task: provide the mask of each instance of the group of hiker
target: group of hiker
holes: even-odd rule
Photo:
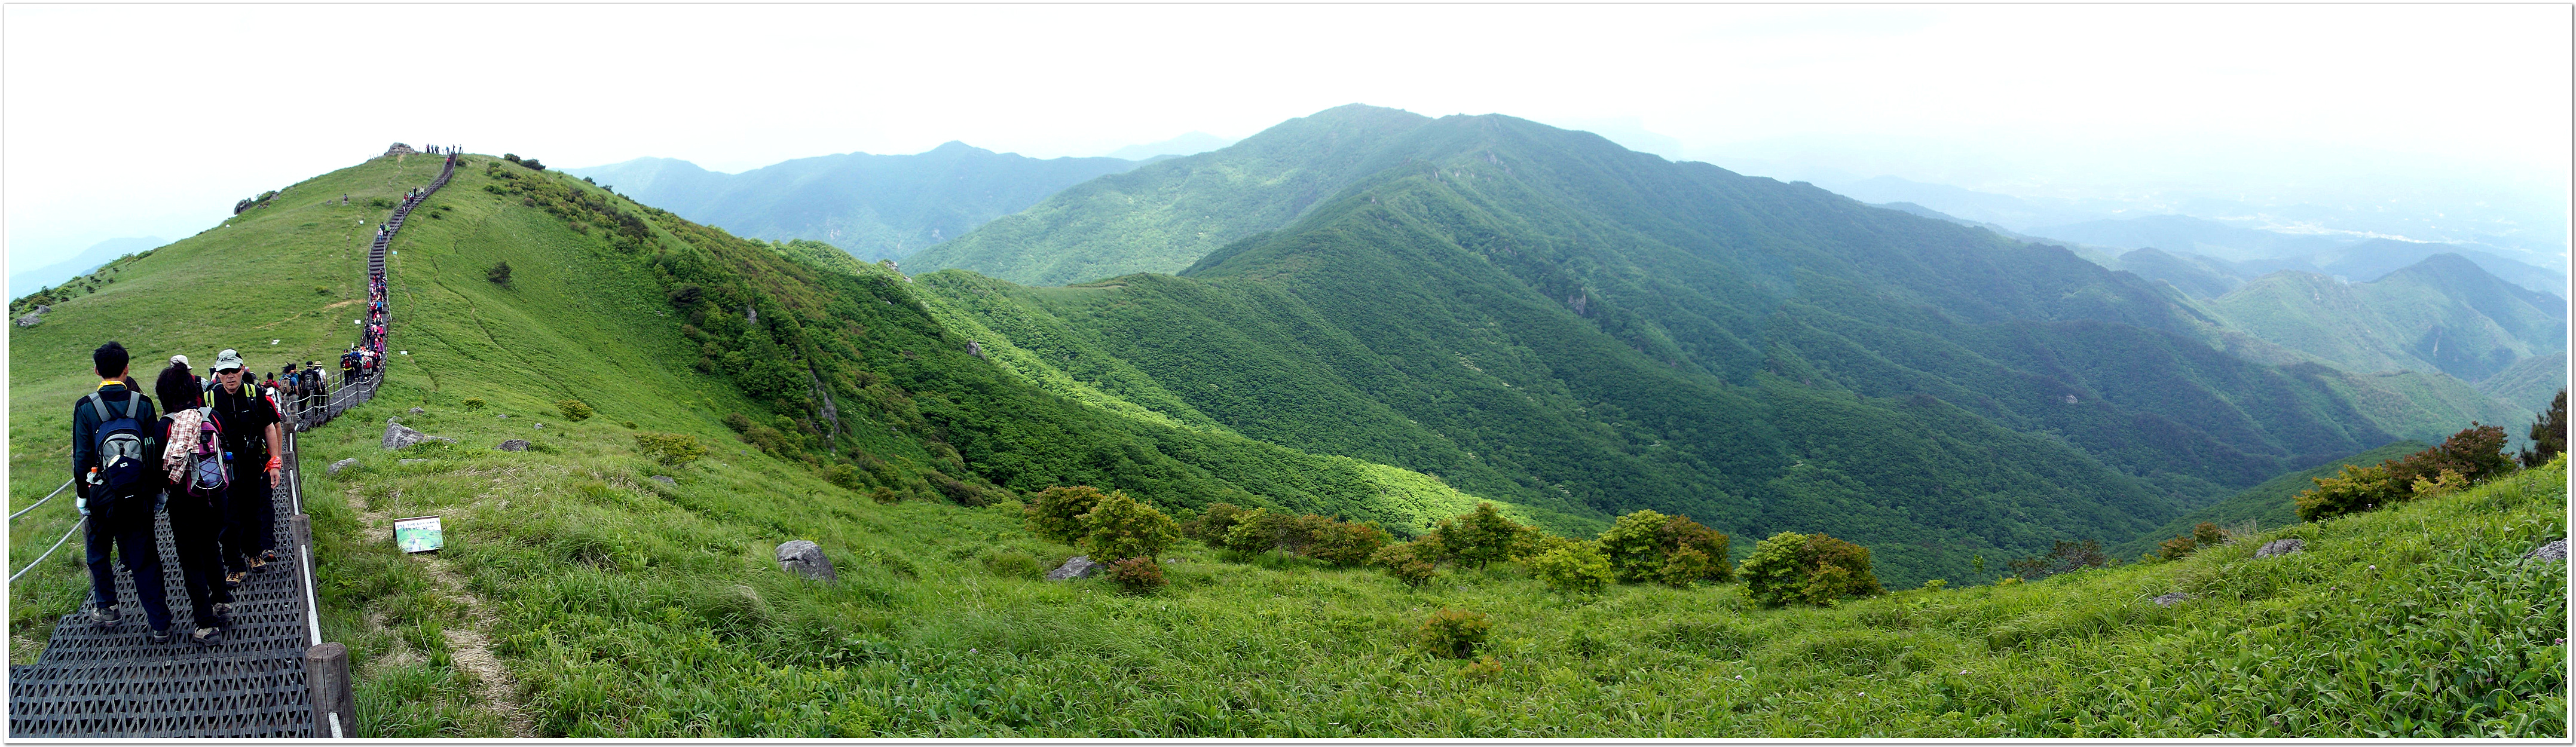
[[[369,299],[360,342],[343,353],[340,364],[343,371],[343,384],[347,385],[371,380],[381,368],[385,345],[387,307],[385,301],[384,280],[380,277],[372,277],[369,282]]]
[[[74,402],[71,465],[77,510],[86,518],[85,537],[94,606],[89,621],[105,627],[121,623],[112,557],[120,557],[132,578],[152,643],[171,641],[174,618],[165,597],[153,516],[166,509],[192,616],[189,641],[212,646],[231,623],[231,590],[281,560],[277,547],[272,489],[283,470],[283,420],[273,392],[253,381],[236,349],[218,352],[207,379],[195,374],[186,355],[173,355],[146,395],[129,371],[129,352],[118,342],[109,342],[92,351],[98,386]]]

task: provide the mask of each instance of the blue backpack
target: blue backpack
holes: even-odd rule
[[[147,473],[144,458],[146,439],[138,416],[142,399],[140,395],[129,393],[122,414],[112,412],[102,396],[94,393],[85,399],[102,420],[93,434],[94,465],[89,477],[91,502],[141,494]]]

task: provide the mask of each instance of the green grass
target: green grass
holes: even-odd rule
[[[826,737],[831,736],[1930,736],[2459,735],[2564,736],[2564,568],[2511,561],[2565,530],[2564,461],[2458,495],[2272,532],[2307,539],[2310,553],[2254,561],[2251,542],[2210,549],[2179,562],[2080,572],[2029,584],[1896,593],[1830,608],[1759,609],[1734,586],[1617,586],[1595,599],[1559,598],[1512,564],[1452,572],[1416,589],[1373,569],[1337,570],[1292,557],[1219,553],[1189,542],[1170,555],[1172,586],[1149,596],[1120,595],[1107,581],[1045,582],[1038,576],[1076,551],[1025,533],[1012,493],[981,509],[922,499],[881,504],[734,438],[721,416],[757,410],[723,374],[706,374],[660,287],[599,235],[486,191],[478,164],[406,226],[393,264],[398,358],[378,399],[302,440],[319,554],[324,637],[351,646],[364,736]],[[184,330],[247,330],[296,313],[297,255],[253,255],[211,232],[133,262],[111,290],[67,302],[45,326],[13,331],[13,502],[31,501],[58,482],[60,428],[31,425],[79,393],[81,357],[99,336],[120,335],[146,359],[243,343]],[[844,281],[740,255],[761,286],[801,293],[867,329],[833,338],[894,379],[970,453],[1013,454],[967,415],[1120,432],[1205,463],[1221,447],[1264,456],[1231,478],[1260,489],[1313,457],[1211,431],[1023,403],[1044,386],[991,370]],[[83,588],[77,564],[56,558],[12,589],[13,651],[29,657]],[[1410,633],[1443,607],[1489,615],[1496,674],[1416,651]],[[216,271],[234,272],[247,306],[116,294]],[[800,581],[776,568],[773,547],[793,538],[817,540],[841,573],[837,584]],[[448,548],[434,557],[396,553],[386,520],[426,513],[444,517]],[[690,433],[712,450],[690,466],[663,466],[636,453],[637,431]],[[291,246],[302,207],[244,214],[230,230]],[[915,470],[943,464],[921,438],[871,435],[863,448]],[[377,447],[387,417],[456,441],[394,453]],[[14,530],[13,564],[40,551],[65,524]],[[479,635],[512,684],[497,688],[466,661]],[[296,350],[334,349],[347,333],[317,317]],[[315,179],[314,187],[382,179],[389,163],[375,162]],[[857,425],[931,430],[895,415],[862,415],[852,392],[844,416]],[[552,403],[574,396],[600,416],[563,423]],[[510,287],[485,282],[482,269],[506,257],[517,270]],[[2147,600],[2174,590],[2197,598],[2168,609]],[[533,441],[526,453],[491,448],[508,437]],[[319,467],[352,457],[358,466],[329,477]],[[192,327],[164,309],[211,315]]]

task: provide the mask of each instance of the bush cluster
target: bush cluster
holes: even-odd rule
[[[687,434],[665,433],[637,433],[632,435],[641,453],[663,465],[678,466],[693,462],[706,454],[706,448],[693,436]]]
[[[1252,553],[1278,551],[1312,558],[1338,566],[1354,566],[1364,564],[1393,538],[1387,532],[1370,523],[1345,521],[1314,514],[1292,515],[1220,502],[1211,505],[1195,518],[1181,526],[1183,534],[1217,548]]]
[[[1830,607],[1846,596],[1881,594],[1883,589],[1870,570],[1869,549],[1819,533],[1810,535],[1783,531],[1758,543],[1741,568],[1748,596],[1765,606],[1778,607],[1795,601]]]
[[[554,403],[562,417],[567,420],[576,422],[588,419],[595,414],[595,410],[585,403],[577,399],[563,399]]]
[[[1106,562],[1135,558],[1153,559],[1182,537],[1179,524],[1152,506],[1139,502],[1122,491],[1103,492],[1088,486],[1054,486],[1043,491],[1023,508],[1026,528],[1038,536],[1083,547],[1095,560]]]
[[[2203,522],[2194,526],[2192,532],[2187,535],[2180,535],[2160,543],[2157,553],[2158,558],[2166,560],[2176,560],[2188,556],[2198,549],[2224,543],[2231,534],[2210,522]]]
[[[1653,581],[1681,587],[1703,581],[1720,582],[1731,579],[1733,574],[1727,558],[1730,538],[1681,515],[1668,516],[1651,510],[1640,510],[1621,517],[1596,540],[1602,555],[1608,560],[1618,580],[1630,582]]]
[[[1482,613],[1443,608],[1427,618],[1418,630],[1418,644],[1427,652],[1443,658],[1462,659],[1473,657],[1476,648],[1486,642],[1490,634],[1491,624],[1486,615]]]
[[[2439,445],[2373,466],[2344,465],[2336,477],[2312,478],[2317,487],[2294,497],[2301,519],[2315,521],[2346,514],[2367,511],[2416,497],[2419,483],[2432,492],[2460,489],[2512,471],[2515,460],[2502,452],[2506,437],[2502,427],[2473,423],[2471,427],[2455,433]],[[2543,424],[2551,416],[2542,415]]]
[[[2072,541],[2059,539],[2047,553],[2007,561],[2006,565],[2019,577],[2029,580],[2037,580],[2048,576],[2090,568],[2109,566],[2113,562],[2097,540]]]

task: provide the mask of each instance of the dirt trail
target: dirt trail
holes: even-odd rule
[[[408,555],[409,560],[418,564],[449,598],[459,603],[467,611],[468,627],[442,630],[454,666],[472,675],[480,701],[501,716],[510,737],[537,737],[534,721],[517,701],[515,681],[491,650],[485,630],[494,624],[486,603],[470,591],[465,581],[444,560],[426,552]],[[384,509],[361,511],[362,535],[368,542],[390,542],[394,515]],[[347,494],[352,506],[370,506],[354,488]]]

